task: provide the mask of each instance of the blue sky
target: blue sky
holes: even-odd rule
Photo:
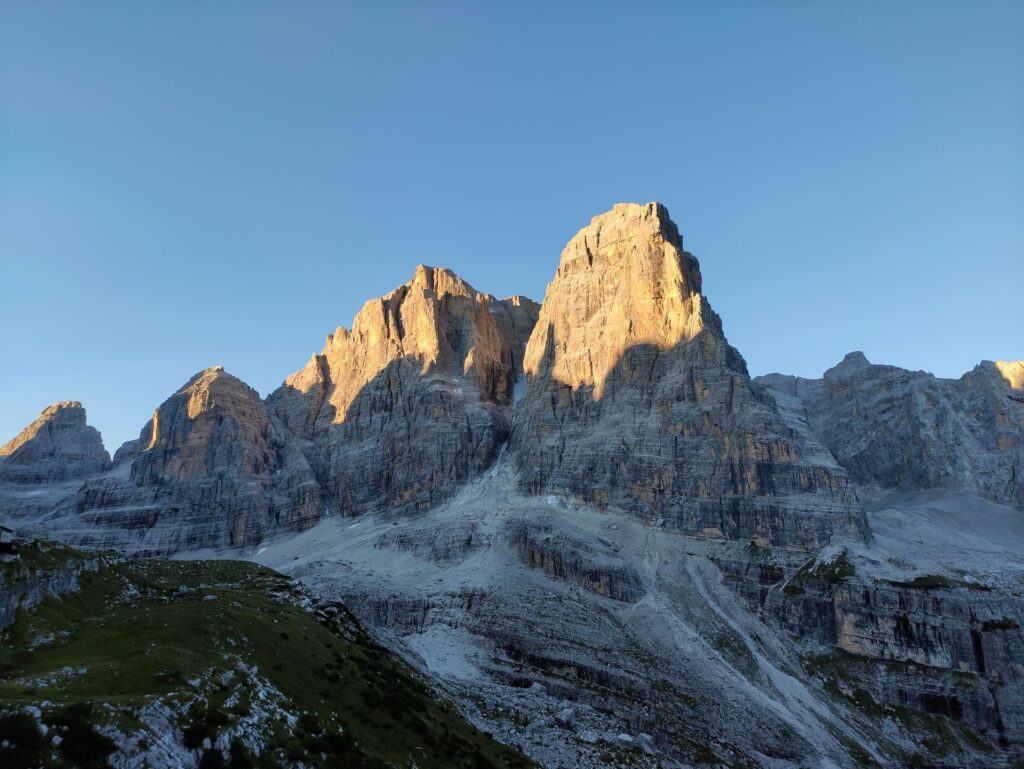
[[[0,9],[0,442],[12,436],[52,400],[81,399],[111,450],[138,432],[155,407],[199,369],[220,363],[265,394],[321,347],[325,333],[349,323],[363,302],[409,279],[417,262],[449,266],[483,291],[541,297],[567,239],[617,201],[664,202],[702,265],[706,293],[754,374],[776,370],[814,376],[856,348],[872,359],[955,377],[983,358],[1024,358],[1024,4],[1017,2],[488,3],[5,2]]]

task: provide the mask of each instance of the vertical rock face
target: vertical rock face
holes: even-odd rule
[[[743,358],[726,342],[719,319],[703,296],[698,261],[683,249],[678,231],[663,206],[624,204],[595,219],[569,242],[548,290],[524,357],[530,390],[517,411],[513,444],[521,484],[528,493],[563,493],[602,507],[619,508],[650,519],[660,518],[684,532],[810,549],[837,537],[867,537],[865,519],[844,472],[808,433],[784,419],[773,400],[749,379]]]
[[[157,409],[137,440],[119,451],[113,472],[89,480],[64,507],[64,513],[73,512],[84,526],[71,538],[84,544],[126,543],[131,548],[155,554],[206,547],[246,546],[257,542],[279,528],[304,529],[318,521],[324,509],[314,474],[288,431],[271,415],[256,392],[218,366],[196,375]]]
[[[351,331],[341,328],[328,337],[324,348],[267,399],[271,408],[300,440],[331,500],[343,514],[425,508],[450,494],[457,484],[490,465],[508,435],[509,423],[505,407],[511,404],[514,384],[522,367],[522,352],[537,315],[537,305],[519,296],[501,301],[479,292],[448,270],[419,266],[412,280],[385,296],[367,303],[356,317]]]
[[[275,437],[266,408],[256,392],[220,367],[213,367],[198,374],[159,407],[143,430],[138,445],[141,450],[132,464],[132,479],[141,484],[191,480],[220,474],[257,476],[267,474],[274,463],[272,443]]]
[[[939,488],[964,491],[1024,509],[1024,365],[1020,362],[983,362],[958,380],[941,379],[925,372],[914,372],[893,366],[871,364],[863,354],[856,351],[816,380],[771,374],[758,380],[778,394],[801,399],[811,427],[868,497],[890,490],[913,490]]]
[[[103,445],[100,433],[86,423],[86,413],[80,402],[62,401],[45,408],[38,418],[13,439],[0,447],[0,480],[16,483],[50,483],[80,478],[101,471],[111,460]]]

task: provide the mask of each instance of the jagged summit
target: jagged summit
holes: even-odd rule
[[[651,345],[663,351],[695,337],[708,326],[713,333],[721,334],[721,323],[701,294],[701,277],[697,258],[682,249],[682,240],[665,207],[657,203],[641,204],[617,204],[610,212],[593,218],[589,226],[580,230],[563,251],[554,280],[549,285],[534,334],[526,351],[525,368],[528,375],[537,377],[543,368],[555,379],[572,387],[592,387],[597,398],[601,396],[606,378],[629,346]]]
[[[139,443],[142,453],[133,466],[133,478],[152,480],[169,477],[184,479],[203,477],[219,472],[237,472],[248,475],[258,475],[267,471],[273,453],[267,441],[272,432],[265,407],[257,392],[220,366],[213,366],[198,373],[158,408],[140,434]]]
[[[57,421],[78,422],[85,423],[85,413],[81,403],[77,401],[59,401],[48,406],[42,410],[39,417],[31,423],[12,439],[0,447],[0,456],[7,456],[13,453],[20,447],[37,436],[41,430],[51,423]]]
[[[45,408],[36,419],[15,437],[0,447],[0,479],[23,483],[51,482],[83,477],[101,470],[111,461],[99,432],[87,424],[85,409],[79,401],[59,401]]]
[[[339,424],[347,419],[349,408],[361,391],[388,366],[402,359],[419,366],[422,373],[475,378],[482,400],[508,403],[522,353],[516,354],[531,330],[538,305],[520,296],[501,301],[478,291],[451,270],[418,265],[411,280],[382,297],[367,302],[354,319],[351,331],[341,327],[327,337],[323,351],[312,357],[303,369],[289,377],[272,398],[286,424],[299,433],[320,421]]]
[[[801,548],[814,548],[837,536],[867,537],[864,517],[843,471],[817,442],[792,430],[775,407],[750,381],[741,355],[725,340],[720,321],[702,293],[698,260],[682,249],[682,239],[663,205],[619,204],[578,233],[564,249],[555,279],[550,283],[524,359],[530,388],[519,408],[512,445],[521,483],[528,493],[559,493],[602,507],[620,508],[650,519],[661,518],[680,530],[712,537],[748,540]]]
[[[864,353],[860,351],[851,351],[845,355],[843,359],[830,370],[836,371],[852,371],[872,365]]]
[[[339,509],[350,514],[374,510],[421,509],[450,494],[456,485],[489,465],[508,434],[509,418],[505,411],[512,401],[513,387],[520,375],[526,342],[536,320],[538,305],[523,297],[500,300],[478,291],[449,269],[419,265],[410,280],[384,296],[367,302],[356,316],[350,332],[342,327],[328,337],[324,348],[268,398],[268,405],[301,442],[320,480]]]
[[[983,361],[958,379],[939,378],[927,372],[869,363],[861,353],[851,353],[839,364],[827,370],[819,380],[772,374],[757,379],[776,393],[800,398],[811,428],[858,485],[863,499],[877,498],[893,490],[942,489],[970,493],[1024,509],[1024,403],[1017,391],[1024,386],[1024,363]]]
[[[241,546],[258,542],[281,528],[303,529],[315,523],[324,513],[321,491],[305,458],[253,388],[217,365],[195,374],[156,409],[136,440],[127,442],[118,452],[111,471],[88,478],[75,493],[53,509],[54,526],[69,526],[77,543],[92,546],[116,546],[146,554],[162,554],[195,548]]]

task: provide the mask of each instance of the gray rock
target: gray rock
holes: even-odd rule
[[[865,518],[844,471],[811,435],[793,431],[780,414],[774,400],[750,381],[742,356],[726,342],[719,319],[703,295],[698,260],[683,249],[679,232],[662,205],[620,205],[594,220],[568,243],[547,293],[523,363],[529,380],[529,392],[518,408],[512,445],[523,490],[536,494],[557,493],[608,509],[620,509],[691,534],[813,550],[836,538],[867,538]]]
[[[655,755],[657,751],[656,752],[653,736],[645,733],[640,733],[637,738],[639,744],[644,753],[651,755]]]
[[[803,418],[850,475],[865,498],[877,498],[892,490],[946,489],[964,491],[1024,509],[1024,379],[1022,362],[983,362],[957,380],[937,378],[929,373],[870,363],[863,354],[855,351],[817,380],[773,374],[756,379],[792,408],[804,411]]]
[[[36,420],[10,441],[0,447],[0,482],[23,484],[46,484],[81,478],[100,472],[110,463],[110,457],[103,445],[100,433],[86,423],[86,411],[78,401],[61,401],[46,408]]]
[[[300,441],[332,506],[345,515],[423,510],[449,497],[459,485],[490,466],[507,438],[514,385],[521,372],[523,349],[536,317],[537,305],[522,296],[500,301],[478,291],[449,270],[419,266],[412,280],[384,297],[368,302],[354,320],[352,331],[341,328],[328,337],[324,350],[268,397],[268,404]]]
[[[270,413],[255,391],[217,366],[199,373],[158,408],[130,449],[118,452],[118,460],[110,471],[89,478],[56,506],[46,522],[47,531],[80,545],[100,547],[114,546],[144,554],[161,554],[204,548],[242,547],[258,543],[277,530],[306,528],[320,519],[326,510],[316,478],[290,432]]]

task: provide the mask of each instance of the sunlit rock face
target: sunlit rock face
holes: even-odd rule
[[[114,544],[145,553],[163,553],[200,548],[242,546],[257,543],[281,528],[304,529],[316,522],[325,512],[320,491],[309,465],[288,432],[271,414],[254,390],[218,366],[199,373],[158,408],[137,439],[118,451],[113,470],[89,480],[76,494],[57,509],[62,515],[55,525],[74,530],[66,537],[85,545]]]
[[[299,439],[333,505],[343,514],[424,509],[451,494],[456,486],[492,463],[508,435],[513,386],[521,373],[524,347],[536,319],[537,304],[519,296],[500,301],[478,291],[449,270],[419,266],[412,280],[385,296],[367,303],[356,317],[351,331],[341,328],[328,337],[323,349],[267,399],[270,406]]]
[[[850,474],[865,497],[875,497],[888,491],[941,488],[971,492],[992,500],[1024,509],[1024,365],[1020,362],[983,362],[958,380],[938,378],[929,373],[870,363],[863,354],[855,351],[817,380],[772,374],[758,380],[775,392],[800,399],[813,430]]]
[[[81,478],[100,471],[110,463],[110,457],[103,445],[100,433],[86,423],[86,412],[81,403],[74,401],[62,401],[45,408],[39,417],[14,438],[0,447],[0,481],[23,484],[51,483]]]
[[[836,536],[866,538],[865,519],[844,472],[813,437],[785,420],[773,400],[749,380],[742,356],[726,342],[719,319],[703,296],[698,261],[683,249],[679,232],[663,206],[622,204],[595,218],[568,243],[547,293],[524,359],[530,390],[518,409],[512,444],[523,490],[533,493],[557,493],[605,508],[624,510],[699,535],[808,549],[818,547]]]

